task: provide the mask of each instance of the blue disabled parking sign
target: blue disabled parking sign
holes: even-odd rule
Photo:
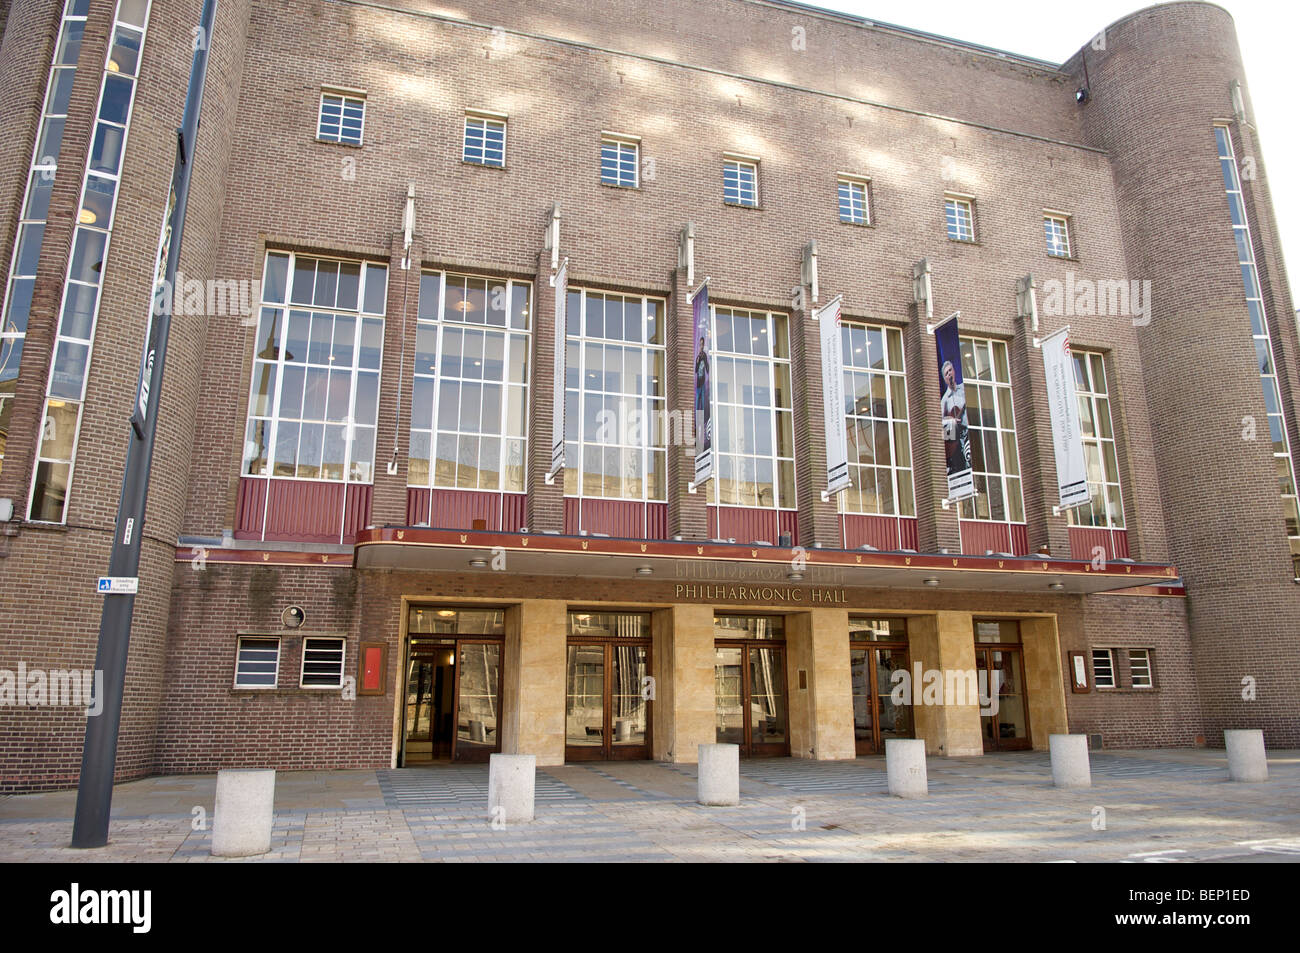
[[[97,592],[101,594],[136,594],[138,590],[138,577],[99,577],[97,583]]]

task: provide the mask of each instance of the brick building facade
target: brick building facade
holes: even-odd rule
[[[1085,732],[1107,746],[1219,744],[1224,728],[1262,727],[1269,745],[1300,745],[1300,544],[1291,449],[1300,445],[1300,344],[1231,19],[1210,3],[1170,3],[1117,21],[1063,66],[788,3],[759,0],[520,4],[478,0],[463,12],[421,0],[222,0],[218,7],[180,271],[200,289],[173,322],[143,548],[117,766],[119,778],[230,767],[376,767],[521,750],[548,764],[592,756],[694,761],[696,743],[733,739],[749,753],[844,759],[914,734],[936,755],[1046,745],[1049,732]],[[91,668],[100,606],[93,582],[106,565],[170,168],[200,4],[114,0],[0,6],[0,102],[9,132],[0,143],[0,275],[6,288],[0,495],[14,504],[0,541],[0,671]],[[85,719],[78,707],[13,700],[0,707],[0,791],[75,784]],[[1061,511],[1041,340],[1068,323],[1088,455],[1090,498],[1082,511]],[[690,299],[709,278],[718,475],[695,488],[692,448],[675,434],[623,428],[628,408],[690,422],[697,378]],[[948,502],[935,324],[958,310],[980,496]],[[822,356],[814,310],[841,293],[851,489],[827,498]],[[1002,674],[1001,716],[976,698],[888,699],[896,671]],[[566,472],[550,483],[557,264],[567,261]],[[918,301],[915,268],[928,263],[931,297]],[[1036,310],[1016,286],[1034,276]],[[619,432],[590,432],[611,411]]]

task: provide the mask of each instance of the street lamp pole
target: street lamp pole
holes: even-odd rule
[[[88,716],[71,846],[80,849],[106,846],[132,618],[160,396],[171,318],[171,310],[196,144],[205,75],[217,0],[205,0],[194,42],[194,52],[181,127],[177,131],[177,150],[153,292],[151,315],[130,426],[128,451],[107,579],[100,582],[99,590],[104,593],[95,669],[103,674],[103,709],[98,715]]]

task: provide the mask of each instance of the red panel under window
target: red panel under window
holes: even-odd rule
[[[780,533],[789,535],[791,539],[791,546],[799,545],[798,518],[797,511],[791,511],[783,510],[779,511],[779,529]]]
[[[842,518],[845,549],[858,549],[864,545],[870,545],[880,550],[893,551],[901,548],[899,518],[888,516],[857,514],[844,514]]]
[[[613,537],[641,539],[645,538],[645,504],[639,501],[565,498],[565,533],[571,536],[584,530],[589,533],[601,533]]]
[[[779,540],[779,531],[791,532],[792,538],[797,530],[797,514],[792,511],[788,514],[791,519],[782,520],[787,514],[773,509],[709,506],[709,538],[735,539],[737,543],[766,542],[776,545]],[[783,521],[786,525],[781,529],[777,529]]]
[[[668,539],[668,507],[666,503],[647,503],[647,539]]]
[[[503,494],[496,492],[464,491],[433,489],[430,526],[434,528],[473,530],[475,520],[483,520],[485,530],[499,531]]]
[[[1027,555],[1029,550],[1026,524],[1020,523],[1009,524],[997,522],[989,522],[961,520],[962,554],[983,556],[987,551],[1006,553],[1017,556]]]
[[[1114,530],[1078,526],[1069,528],[1071,558],[1092,561],[1094,547],[1102,547],[1106,559],[1116,559],[1129,558],[1129,550],[1126,530],[1120,529]]]
[[[265,540],[338,543],[341,537],[346,486],[342,483],[290,480],[271,480],[267,504]]]
[[[267,482],[266,478],[248,477],[241,477],[238,492],[234,534],[234,538],[260,540],[262,533],[265,508]]]
[[[914,518],[900,518],[900,540],[902,549],[909,549],[916,550],[918,547],[918,535],[917,520]]]
[[[525,525],[526,516],[527,498],[525,494],[504,493],[503,498],[503,510],[501,532],[516,532]]]
[[[408,487],[407,494],[407,525],[413,526],[420,525],[427,525],[429,521],[430,511],[431,491],[426,488],[416,488]]]
[[[373,493],[373,484],[348,484],[347,489],[344,519],[343,542],[350,545],[355,543],[358,531],[367,527],[370,523],[371,505]]]

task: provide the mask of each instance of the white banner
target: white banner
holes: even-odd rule
[[[565,397],[567,342],[567,257],[562,263],[553,280],[555,293],[553,394],[553,436],[551,465],[548,474],[548,481],[563,469],[565,458]]]
[[[1089,501],[1089,494],[1073,364],[1070,351],[1067,325],[1041,341],[1047,388],[1050,422],[1052,430],[1060,503],[1060,508],[1073,508]]]
[[[841,337],[841,318],[842,296],[838,296],[814,314],[820,326],[824,418],[826,450],[827,492],[833,494],[850,485],[847,457],[847,447],[843,381],[843,359]]]

